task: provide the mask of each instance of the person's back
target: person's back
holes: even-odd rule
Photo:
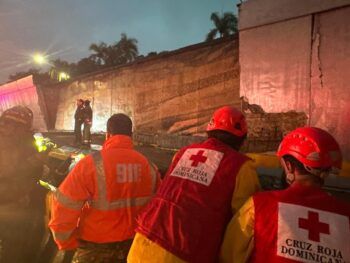
[[[249,159],[238,151],[245,138],[247,132],[243,115],[238,111],[230,107],[223,107],[216,112],[212,121],[208,126],[207,130],[209,138],[204,142],[184,147],[176,154],[160,187],[156,196],[138,218],[138,224],[136,237],[128,257],[128,262],[180,262],[184,261],[195,262],[214,262],[217,256],[225,228],[232,215],[249,196],[259,189],[259,183],[255,172],[252,167]]]
[[[221,261],[226,263],[233,262],[350,262],[350,208],[349,204],[344,203],[331,196],[321,188],[325,177],[331,174],[338,174],[341,167],[342,159],[339,145],[331,135],[325,131],[318,128],[308,127],[295,129],[283,139],[277,152],[282,166],[285,172],[286,183],[290,184],[288,189],[280,191],[273,191],[256,194],[245,203],[230,223],[227,229],[221,252]]]
[[[151,204],[150,210],[157,208],[157,220],[150,220],[150,215],[145,212],[138,219],[138,232],[151,237],[157,233],[162,232],[162,245],[176,255],[184,259],[188,258],[193,262],[212,262],[218,252],[226,225],[232,216],[232,210],[231,203],[236,181],[235,176],[248,158],[216,139],[211,138],[200,144],[195,144],[180,150],[173,162],[164,180]],[[159,222],[167,222],[170,214],[172,225],[179,226],[180,229],[168,227],[162,227]],[[183,165],[190,160],[189,166]],[[203,242],[207,238],[211,241]],[[178,180],[182,177],[186,180]],[[218,176],[211,172],[215,171]]]
[[[350,229],[349,225],[350,211],[350,205],[340,201],[328,194],[319,187],[307,186],[295,183],[287,189],[282,191],[275,191],[256,194],[253,198],[255,213],[255,249],[249,262],[291,262],[282,260],[284,259],[307,262],[348,262],[350,258]]]
[[[134,236],[135,218],[139,212],[150,199],[150,193],[155,193],[157,181],[156,173],[151,177],[150,163],[143,155],[132,149],[132,143],[129,137],[121,135],[115,135],[105,143],[101,152],[92,154],[79,163],[75,173],[84,174],[85,179],[90,181],[89,190],[93,193],[90,207],[85,208],[79,224],[80,234],[81,239],[94,242],[111,242],[129,240]],[[93,167],[95,167],[97,176],[94,175]],[[65,183],[60,186],[64,189]],[[106,223],[101,225],[101,221]]]
[[[88,146],[90,146],[91,142],[91,131],[90,131],[92,124],[93,114],[92,109],[90,105],[90,101],[88,100],[87,99],[84,103],[84,119],[83,138],[83,145]]]
[[[77,145],[81,144],[82,143],[82,139],[81,126],[84,122],[85,115],[84,104],[84,100],[80,99],[77,99],[76,104],[77,107],[74,116],[74,129],[75,139],[74,144]]]
[[[34,139],[32,135],[31,129],[33,114],[28,108],[20,106],[16,106],[5,111],[0,118],[0,192],[0,237],[2,249],[0,249],[0,262],[28,262],[34,262],[40,243],[41,236],[43,229],[43,213],[44,199],[42,193],[36,183],[42,172],[42,163],[36,157],[36,151],[34,147]],[[33,235],[30,241],[24,234],[24,232],[29,233]],[[37,195],[43,198],[38,200]]]
[[[133,149],[131,134],[131,120],[123,114],[115,114],[109,120],[107,126],[107,138],[102,150],[86,157],[79,162],[65,179],[56,192],[52,208],[52,218],[49,224],[59,249],[78,249],[73,258],[73,262],[89,261],[98,262],[114,262],[118,260],[124,262],[134,234],[135,218],[138,213],[146,204],[154,193],[159,182],[159,175],[156,170],[143,155]]]

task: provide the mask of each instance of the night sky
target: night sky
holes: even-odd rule
[[[232,12],[237,13],[236,5],[240,0],[0,0],[0,83],[7,81],[8,75],[19,71],[23,71],[34,67],[30,60],[30,55],[38,51],[46,51],[52,59],[60,58],[71,62],[75,62],[89,54],[88,48],[91,43],[98,43],[102,41],[110,44],[120,39],[120,34],[124,32],[127,36],[138,39],[139,53],[145,55],[149,52],[156,51],[172,50],[204,41],[206,35],[213,26],[209,16],[213,12]]]

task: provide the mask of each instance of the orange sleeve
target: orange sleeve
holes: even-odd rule
[[[77,237],[77,228],[82,209],[87,200],[91,199],[93,195],[95,182],[94,178],[95,168],[91,156],[88,156],[78,162],[59,187],[53,194],[51,209],[51,218],[49,224],[51,230],[55,241],[60,249],[74,249],[78,246]]]

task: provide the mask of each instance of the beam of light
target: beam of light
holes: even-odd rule
[[[50,53],[50,56],[54,56],[58,55],[67,54],[67,53],[75,51],[74,50],[74,48],[72,47],[68,47],[63,49],[55,51],[54,51]]]
[[[40,54],[41,53],[36,53],[32,55],[32,58],[34,62],[35,63],[39,65],[42,65],[47,64],[47,59],[46,55]]]
[[[20,63],[16,63],[16,64],[5,67],[1,67],[3,68],[1,69],[5,71],[14,69],[14,70],[16,69],[17,70],[19,68],[23,68],[28,66],[32,64],[29,60],[28,62]]]

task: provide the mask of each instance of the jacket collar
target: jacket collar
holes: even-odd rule
[[[117,148],[121,148],[132,149],[133,147],[133,143],[131,137],[124,135],[114,135],[105,141],[103,145],[103,149]]]
[[[294,182],[293,184],[289,186],[288,190],[292,192],[294,192],[295,195],[300,196],[315,194],[322,196],[325,196],[330,195],[322,189],[321,186],[315,186],[317,185],[311,186],[306,186],[301,184],[297,182]]]

